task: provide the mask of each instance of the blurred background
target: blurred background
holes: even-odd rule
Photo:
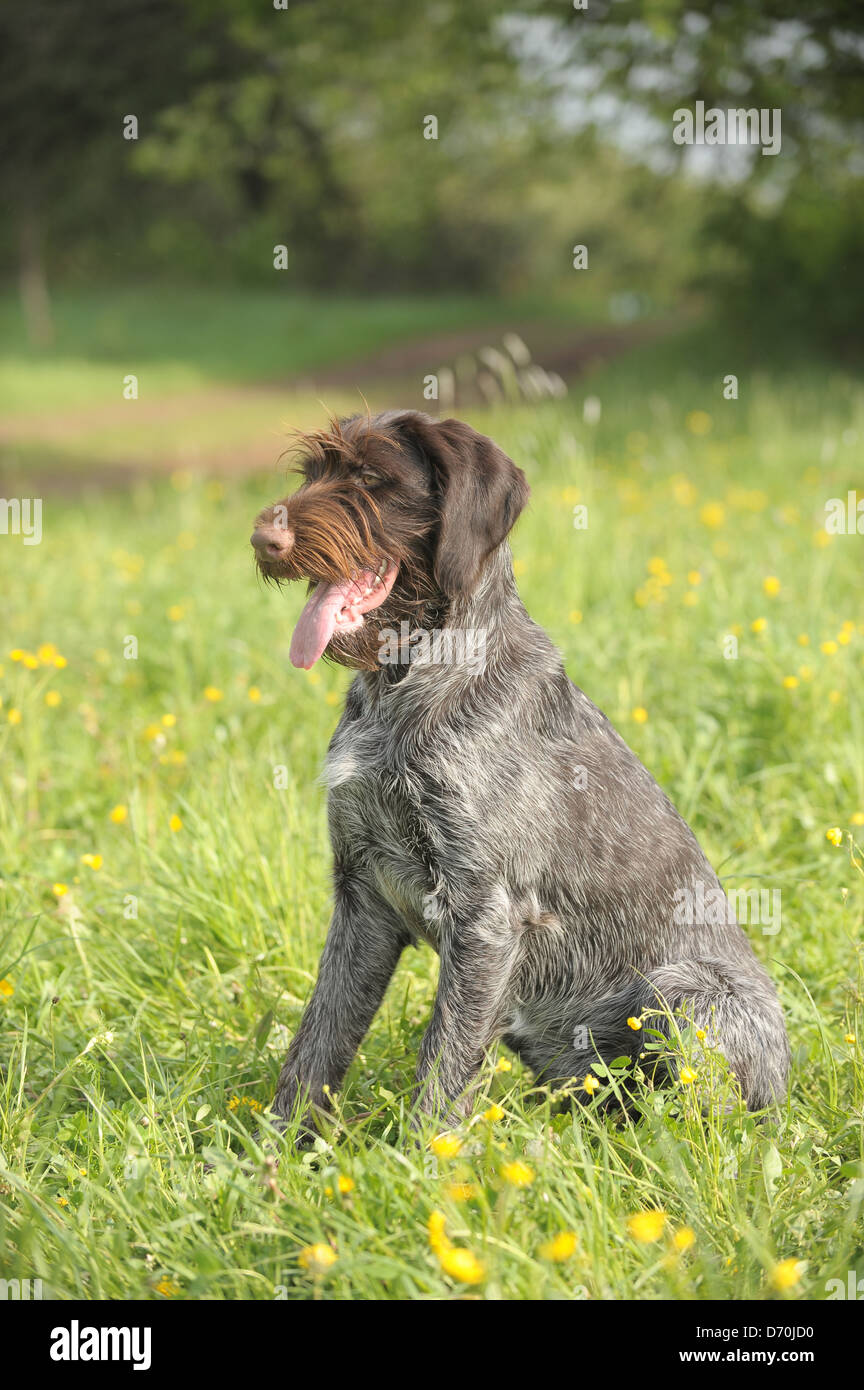
[[[464,402],[496,400],[501,384],[478,372],[477,350],[515,330],[545,370],[569,383],[626,352],[678,334],[683,359],[736,366],[851,360],[857,349],[864,262],[862,167],[864,12],[854,1],[593,0],[582,10],[563,0],[437,0],[414,11],[397,0],[146,0],[69,0],[8,8],[0,24],[3,183],[9,196],[1,244],[0,478],[102,482],[124,469],[265,467],[279,458],[284,423],[370,404],[423,404],[426,375],[450,366]],[[677,146],[672,139],[674,110],[705,106],[781,110],[782,151],[768,158],[755,146]],[[573,268],[577,245],[588,264]]]

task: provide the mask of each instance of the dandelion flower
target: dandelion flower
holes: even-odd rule
[[[207,686],[203,692],[205,700],[212,703],[217,703],[223,699],[223,693],[219,688],[212,686]]]
[[[466,1284],[478,1284],[482,1282],[485,1276],[485,1270],[483,1265],[471,1251],[465,1248],[448,1246],[439,1253],[439,1260],[443,1271],[456,1281]]]
[[[804,1268],[801,1262],[793,1258],[787,1258],[776,1264],[771,1272],[770,1281],[773,1287],[779,1291],[784,1291],[795,1287],[800,1281]]]
[[[723,525],[725,518],[725,509],[722,503],[712,501],[704,504],[700,510],[699,517],[703,525],[710,529],[717,529]]]
[[[473,1184],[465,1182],[450,1183],[446,1189],[446,1194],[451,1201],[458,1203],[469,1201],[476,1196],[476,1189]]]
[[[539,1251],[541,1258],[555,1262],[564,1262],[572,1256],[577,1246],[577,1235],[571,1231],[562,1231],[551,1240],[541,1245]]]
[[[637,1031],[642,1028],[642,1020],[639,1018],[631,1016],[626,1019],[627,1024],[632,1030]]]
[[[427,1224],[428,1239],[430,1247],[439,1255],[445,1249],[449,1247],[450,1243],[446,1234],[445,1217],[441,1211],[435,1210],[430,1213]]]
[[[44,699],[47,707],[52,708],[56,708],[62,703],[62,697],[60,693],[54,690],[50,690],[46,692]]]
[[[352,1192],[355,1187],[355,1180],[348,1175],[344,1174],[340,1174],[337,1181],[337,1188],[341,1195],[346,1195]]]
[[[261,691],[259,687],[253,685],[248,688],[247,695],[250,702],[257,703],[261,698]]]
[[[589,1073],[585,1077],[582,1083],[582,1089],[586,1091],[589,1096],[593,1096],[600,1087],[601,1083],[596,1077]]]
[[[751,622],[751,630],[757,634],[764,632],[767,627],[767,619],[760,617]]]
[[[169,827],[173,834],[182,829],[183,823],[179,815],[175,813],[169,818]]]
[[[437,1157],[447,1159],[454,1157],[460,1152],[463,1143],[456,1134],[446,1133],[438,1136],[431,1141],[430,1148]]]
[[[779,579],[773,575],[769,575],[764,578],[762,587],[765,594],[772,597],[777,595],[781,589],[781,584]]]
[[[337,1262],[338,1256],[331,1246],[325,1243],[316,1243],[303,1248],[298,1256],[301,1267],[313,1274],[323,1274]]]
[[[673,1247],[678,1251],[683,1252],[691,1248],[695,1242],[695,1234],[691,1227],[685,1226],[678,1229],[674,1234],[672,1238]]]
[[[494,1104],[483,1113],[483,1118],[492,1123],[497,1122],[504,1118],[505,1113],[503,1109],[500,1105]]]
[[[69,892],[67,884],[60,882],[52,884],[52,892],[58,899],[63,897]]]
[[[783,680],[783,687],[790,690],[798,688],[799,683],[799,678],[794,675],[786,675]]]
[[[93,853],[87,853],[81,856],[81,862],[86,866],[90,868],[94,871],[100,870],[103,864],[103,859],[102,855]]]
[[[119,804],[114,806],[109,814],[109,819],[116,824],[122,824],[127,820],[128,814],[128,809],[124,804]]]
[[[627,1220],[627,1227],[630,1234],[639,1243],[652,1243],[660,1239],[663,1234],[667,1220],[667,1214],[660,1209],[651,1209],[636,1213]]]
[[[7,999],[11,997],[14,992],[14,984],[8,978],[0,979],[0,998]]]
[[[496,1063],[495,1070],[499,1073],[509,1073],[512,1069],[512,1063],[507,1057],[499,1057]]]
[[[835,826],[826,831],[826,837],[833,846],[840,847],[843,841],[843,832],[840,828]]]
[[[696,1070],[689,1066],[685,1066],[680,1069],[679,1078],[682,1084],[687,1085],[693,1084],[697,1079],[697,1074]]]
[[[644,724],[648,719],[648,711],[643,707],[636,707],[631,711],[631,716],[634,721],[639,724]]]
[[[856,1042],[856,1035],[851,1032],[847,1032],[844,1036],[844,1042],[850,1045],[854,1045]],[[2,986],[4,982],[0,982],[0,991],[2,991]]]
[[[14,725],[19,725],[22,720],[22,715],[20,710],[16,708],[10,708],[7,717],[9,724]]]
[[[501,1175],[508,1184],[518,1188],[529,1187],[533,1183],[535,1176],[534,1172],[527,1164],[517,1160],[502,1165]]]
[[[838,646],[835,641],[829,639],[820,643],[820,649],[824,654],[829,655],[837,654]]]

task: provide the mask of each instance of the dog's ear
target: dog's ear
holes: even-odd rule
[[[508,534],[529,498],[529,488],[523,473],[492,440],[455,418],[437,422],[418,414],[415,419],[402,422],[428,462],[439,497],[439,529],[433,564],[434,576],[441,591],[450,598],[467,597],[475,589],[485,560]]]

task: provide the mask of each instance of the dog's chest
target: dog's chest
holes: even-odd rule
[[[350,857],[373,867],[379,889],[415,929],[431,940],[428,904],[438,884],[439,831],[430,812],[431,788],[404,759],[380,724],[359,720],[340,726],[332,742],[321,779],[328,785],[328,812],[334,852],[344,845],[351,851]]]

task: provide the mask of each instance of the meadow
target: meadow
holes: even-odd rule
[[[248,538],[255,512],[284,493],[283,465],[238,478],[182,468],[117,490],[45,498],[41,546],[0,535],[3,606],[0,662],[0,1271],[4,1278],[42,1278],[46,1297],[217,1299],[822,1299],[864,1263],[862,852],[864,841],[864,618],[860,604],[863,538],[825,532],[825,502],[861,484],[864,390],[852,375],[825,367],[741,373],[739,400],[726,400],[712,355],[675,341],[610,362],[553,405],[468,412],[527,471],[533,499],[512,540],[524,602],[563,650],[569,673],[614,722],[689,821],[728,888],[780,890],[782,921],[746,928],[781,991],[793,1046],[790,1098],[774,1117],[713,1113],[699,1102],[715,1062],[694,1042],[687,1077],[663,1092],[638,1079],[635,1111],[626,1118],[602,1106],[621,1075],[600,1069],[594,1099],[563,1109],[502,1048],[488,1060],[475,1113],[455,1134],[408,1137],[412,1067],[432,1002],[437,962],[428,950],[408,951],[339,1098],[334,1129],[298,1157],[267,1129],[266,1109],[281,1060],[312,983],[328,920],[329,870],[324,794],[316,779],[350,675],[332,667],[295,672],[286,656],[302,592],[266,590],[255,578]]]

